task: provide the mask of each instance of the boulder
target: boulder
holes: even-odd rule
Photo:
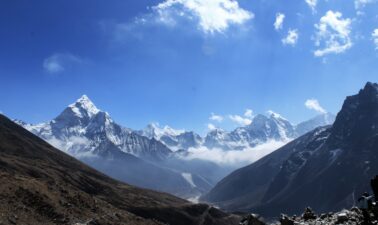
[[[266,223],[264,222],[262,217],[256,214],[251,214],[249,215],[242,220],[239,224],[242,225],[266,225]]]
[[[343,223],[349,220],[348,217],[347,213],[343,212],[342,213],[338,213],[337,216],[337,223]]]
[[[302,215],[302,217],[305,221],[310,220],[316,219],[317,218],[315,214],[311,208],[309,207],[307,207]]]
[[[294,220],[290,219],[287,215],[281,214],[281,216],[280,221],[281,225],[294,225]]]

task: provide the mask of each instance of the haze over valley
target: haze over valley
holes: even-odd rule
[[[378,220],[378,0],[126,0],[95,1],[91,0],[14,0],[0,3],[0,225],[323,225],[377,225]]]

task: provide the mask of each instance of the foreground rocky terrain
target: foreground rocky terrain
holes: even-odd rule
[[[275,225],[329,225],[341,224],[350,225],[355,225],[364,224],[368,225],[373,224],[378,224],[377,218],[374,215],[372,211],[370,211],[371,215],[371,219],[369,223],[364,220],[364,216],[361,209],[355,207],[348,210],[344,210],[335,213],[331,212],[318,215],[309,208],[306,208],[303,214],[299,216],[289,216],[282,214],[279,221],[273,222],[265,222],[263,218],[255,214],[250,215],[241,221],[240,225],[268,225],[266,224]]]
[[[89,167],[74,158],[63,153],[2,115],[0,115],[0,224],[17,224],[24,225],[45,224],[90,224],[94,225],[107,224],[186,224],[190,225],[201,224],[237,224],[241,219],[237,216],[228,214],[204,204],[195,205],[176,197],[162,193],[139,188],[116,181]]]

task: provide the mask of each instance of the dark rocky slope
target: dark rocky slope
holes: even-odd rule
[[[266,216],[274,216],[280,213],[299,214],[305,206],[310,206],[319,212],[337,211],[345,207],[351,207],[355,202],[358,195],[368,189],[369,178],[378,173],[378,84],[369,83],[356,95],[347,97],[339,113],[333,126],[321,128],[306,134],[251,165],[234,172],[220,182],[216,186],[204,199],[217,204],[226,209],[231,210],[253,211]]]
[[[184,200],[163,193],[142,189],[119,182],[102,174],[71,157],[54,148],[36,136],[14,123],[0,114],[0,224],[73,224],[77,223],[90,224],[204,224],[238,224],[239,217],[227,214],[204,204],[197,205],[191,204]]]

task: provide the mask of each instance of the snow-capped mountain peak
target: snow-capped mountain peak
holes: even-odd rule
[[[213,130],[208,133],[205,139],[205,146],[209,148],[217,147],[226,150],[244,149],[246,147],[252,147],[271,141],[287,142],[312,130],[319,126],[322,126],[332,124],[334,120],[334,116],[329,113],[319,116],[295,126],[289,122],[286,118],[277,113],[269,110],[266,115],[262,114],[258,114],[253,117],[251,124],[241,127],[239,127],[232,131],[228,132],[221,130]]]
[[[75,102],[71,104],[55,119],[48,122],[35,125],[31,125],[19,122],[23,126],[27,129],[56,147],[74,156],[79,157],[91,155],[108,154],[108,146],[112,146],[113,149],[145,158],[161,159],[169,155],[171,151],[161,143],[155,140],[151,140],[145,137],[139,135],[133,132],[129,129],[121,126],[114,122],[108,113],[98,109],[92,101],[85,95],[84,95]]]
[[[159,123],[151,123],[144,129],[137,133],[141,135],[150,138],[154,138],[158,140],[167,146],[172,150],[175,151],[199,146],[202,142],[202,138],[197,134],[193,132],[189,132],[184,130],[180,130],[174,129],[168,126],[160,127]]]
[[[249,126],[249,128],[262,126],[266,126],[267,121],[269,121],[269,118],[264,115],[260,114],[257,115],[253,118],[252,123],[245,127],[248,128]]]
[[[239,143],[241,150],[245,146],[253,147],[271,140],[278,141],[288,141],[294,137],[295,135],[294,129],[291,123],[277,113],[270,111],[269,117],[265,115],[259,114],[252,119],[252,123],[247,126],[237,128],[233,131],[227,135],[228,139],[232,142]],[[228,143],[228,146],[235,146],[235,144]]]
[[[210,135],[213,139],[218,140],[224,140],[228,134],[228,132],[220,128],[218,128],[211,130],[208,134],[209,137]]]
[[[167,134],[174,135],[176,136],[181,134],[185,132],[185,130],[176,130],[166,125],[165,127],[164,125],[163,131]]]
[[[156,141],[162,145],[156,145],[159,150],[157,152],[162,155],[169,155],[171,150],[175,151],[203,146],[209,148],[217,148],[225,150],[241,150],[247,147],[253,147],[271,140],[278,141],[287,141],[313,129],[319,125],[325,125],[334,120],[328,115],[322,115],[322,117],[307,123],[299,125],[295,127],[287,120],[279,114],[269,110],[268,115],[259,114],[253,117],[251,124],[237,128],[233,131],[229,132],[218,128],[210,131],[204,138],[195,133],[179,129],[174,129],[169,126],[162,127],[157,123],[151,123],[144,129],[137,132],[119,125],[112,120],[109,114],[97,108],[88,96],[84,95],[70,105],[57,117],[53,120],[43,123],[35,125],[18,122],[27,129],[41,137],[57,147],[75,156],[79,150],[81,152],[95,152],[101,147],[104,140],[113,144],[121,151],[139,156],[148,156],[151,152],[151,147]]]
[[[296,132],[307,132],[302,136],[256,162],[233,173],[221,181],[204,199],[208,202],[215,202],[219,206],[225,208],[232,206],[232,210],[243,209],[247,208],[252,211],[257,209],[268,217],[276,213],[272,206],[280,206],[292,214],[300,213],[301,208],[310,204],[318,211],[331,211],[339,207],[350,207],[355,203],[350,199],[356,194],[369,189],[368,182],[376,173],[378,141],[378,84],[368,83],[358,94],[347,97],[332,126],[317,127],[314,131],[313,126],[330,122],[335,117],[331,114],[321,114],[310,120],[297,125]],[[327,196],[334,196],[334,190],[338,191],[337,197],[331,199]],[[324,187],[319,193],[319,187]],[[268,174],[270,179],[265,179]],[[345,185],[349,183],[354,185]]]
[[[92,117],[98,113],[100,111],[88,97],[87,95],[83,95],[83,96],[79,98],[76,102],[71,104],[68,106],[76,115],[77,116],[81,118],[86,117]]]
[[[167,136],[177,136],[181,134],[185,133],[185,130],[177,130],[172,128],[168,126],[160,127],[159,123],[150,123],[142,132],[143,135],[150,138],[154,138],[158,140],[162,138],[160,137]]]
[[[288,120],[278,113],[275,112],[271,110],[268,110],[267,113],[270,117],[271,118],[282,120],[288,121]]]
[[[212,130],[206,135],[204,145],[209,148],[218,148],[226,150],[230,150],[233,149],[234,142],[232,139],[233,136],[228,132],[222,129],[218,128]]]

